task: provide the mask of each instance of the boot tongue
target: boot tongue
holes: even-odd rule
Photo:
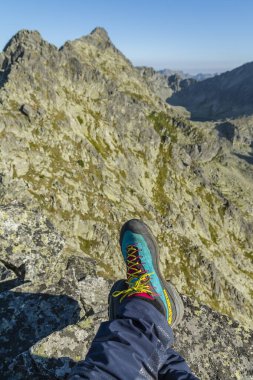
[[[138,280],[138,277],[134,277],[129,280],[129,279],[133,273],[136,273],[140,268],[141,270],[140,260],[138,256],[139,254],[138,248],[134,245],[129,246],[132,247],[136,250],[130,249],[129,248],[128,255],[131,255],[131,268],[128,269],[127,273],[127,277],[130,283],[133,284]],[[135,256],[135,258],[132,257]]]

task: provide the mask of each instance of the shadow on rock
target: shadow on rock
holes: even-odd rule
[[[232,123],[228,122],[224,122],[219,124],[218,124],[215,129],[216,129],[220,138],[224,138],[231,142],[232,143],[234,139],[235,135],[235,127]]]
[[[5,292],[14,288],[25,283],[29,282],[30,281],[25,281],[19,278],[17,278],[13,279],[7,280],[3,282],[0,282],[0,293]]]
[[[235,155],[241,159],[246,161],[249,164],[253,165],[253,155],[251,152],[249,155],[245,155],[237,153],[234,153]]]
[[[0,367],[1,379],[10,378],[5,376],[9,366],[15,357],[30,348],[38,341],[56,331],[58,331],[71,324],[76,323],[79,319],[80,309],[77,301],[70,297],[65,295],[53,295],[41,293],[25,293],[6,290],[0,294]],[[7,289],[10,284],[6,284]]]
[[[47,358],[40,356],[32,355],[28,351],[18,357],[14,362],[14,366],[6,374],[6,380],[64,380],[68,378],[72,368],[78,363],[68,357],[51,358]]]

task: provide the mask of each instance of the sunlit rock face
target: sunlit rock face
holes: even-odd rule
[[[187,112],[181,108],[174,108],[164,102],[164,96],[159,96],[159,83],[155,86],[120,53],[112,43],[104,29],[98,27],[89,35],[67,43],[59,49],[43,40],[38,32],[20,31],[6,46],[0,58],[0,265],[3,330],[7,337],[1,345],[4,359],[0,361],[5,373],[16,373],[17,379],[30,378],[34,366],[46,376],[49,368],[53,368],[54,376],[64,377],[74,363],[83,357],[99,323],[107,318],[107,294],[114,280],[125,277],[125,270],[118,243],[119,228],[128,218],[140,218],[150,225],[159,242],[161,266],[166,278],[174,283],[180,292],[191,298],[185,298],[186,308],[185,330],[178,332],[177,348],[191,360],[196,372],[202,379],[246,376],[249,366],[246,350],[250,337],[246,330],[252,319],[252,266],[253,228],[252,121],[250,117],[225,121],[194,123],[185,118]],[[189,332],[195,336],[196,350],[205,350],[206,356],[212,356],[212,341],[219,338],[227,359],[216,368],[214,362],[202,359],[199,367],[188,347]],[[235,352],[241,365],[236,373],[234,359],[229,360]],[[240,343],[228,339],[233,330],[240,338]],[[217,312],[227,314],[230,319],[198,304],[204,303]],[[19,344],[14,348],[10,343],[16,333]],[[210,329],[210,344],[206,345],[206,328]],[[208,326],[208,314],[217,328]],[[56,366],[56,357],[69,358],[57,363],[60,369]],[[222,326],[224,334],[217,334],[218,326]],[[13,309],[16,316],[11,323],[8,316],[13,315]],[[199,326],[200,336],[191,328]]]

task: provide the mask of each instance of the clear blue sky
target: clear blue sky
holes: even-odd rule
[[[227,70],[253,60],[252,42],[253,38],[253,0],[7,0],[0,3],[1,18],[0,29],[0,51],[8,41],[19,29],[28,29],[37,30],[41,33],[43,38],[59,47],[67,40],[74,39],[87,34],[97,26],[102,26],[107,30],[112,41],[135,65],[145,65],[152,66],[158,69],[164,68],[181,69],[187,72],[219,72]]]

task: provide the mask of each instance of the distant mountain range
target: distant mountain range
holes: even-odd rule
[[[215,73],[212,73],[214,74],[208,73],[199,73],[195,75],[189,74],[179,70],[163,69],[162,70],[158,70],[159,73],[168,77],[172,75],[178,75],[183,79],[187,79],[191,78],[196,80],[197,81],[201,81],[206,79],[211,78],[219,74]]]
[[[177,76],[167,78],[173,90],[173,94],[167,100],[169,104],[185,107],[191,113],[192,119],[201,120],[213,120],[253,115],[253,62],[242,65],[242,66],[205,80],[199,81],[191,79],[187,81]]]

